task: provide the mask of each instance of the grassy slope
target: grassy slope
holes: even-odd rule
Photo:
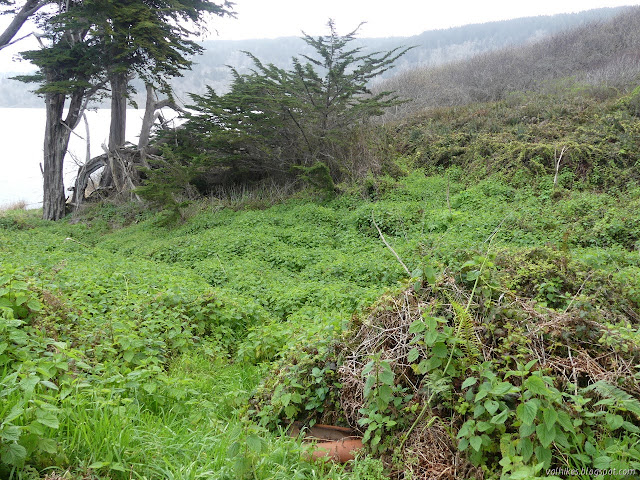
[[[640,195],[633,170],[637,155],[623,145],[638,144],[637,123],[624,100],[612,99],[602,103],[577,95],[561,115],[553,114],[556,103],[525,103],[525,108],[550,118],[529,122],[533,115],[504,115],[517,108],[503,103],[438,112],[412,120],[394,135],[407,176],[397,178],[381,177],[331,200],[300,198],[264,209],[225,209],[214,203],[193,207],[193,217],[176,228],[158,227],[155,216],[143,215],[131,227],[112,229],[125,213],[106,205],[94,211],[87,224],[43,224],[27,213],[11,212],[0,219],[0,263],[4,298],[16,305],[19,292],[42,303],[28,311],[12,310],[26,324],[2,326],[0,365],[3,387],[1,444],[4,464],[20,463],[21,444],[30,463],[40,468],[51,465],[102,478],[201,478],[237,478],[254,471],[256,478],[341,477],[341,469],[310,465],[300,459],[299,446],[240,420],[250,393],[267,371],[255,364],[268,362],[313,337],[320,343],[333,337],[358,310],[374,302],[387,289],[398,289],[406,273],[378,236],[373,219],[409,268],[458,268],[476,253],[516,252],[531,247],[558,249],[592,270],[606,273],[625,284],[629,298],[640,301],[640,224],[636,219]],[[572,146],[560,171],[559,185],[554,188],[551,147]],[[591,145],[596,150],[585,171],[578,155],[570,156],[579,146]],[[518,136],[525,153],[518,162],[502,147]],[[608,118],[618,118],[618,126],[594,138]],[[542,289],[531,294],[544,303],[549,292]]]

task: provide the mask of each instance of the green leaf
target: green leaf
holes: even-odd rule
[[[519,442],[520,450],[524,462],[527,463],[533,454],[533,443],[530,438],[526,437],[525,438],[521,438]]]
[[[2,419],[2,423],[5,424],[10,423],[10,422],[24,413],[24,408],[19,404],[15,404],[11,409],[7,416]]]
[[[482,441],[481,437],[477,436],[474,436],[469,439],[469,442],[472,447],[475,451],[480,451],[482,445]]]
[[[231,443],[227,450],[227,457],[229,458],[233,458],[237,456],[239,454],[241,446],[239,442],[235,442]]]
[[[534,394],[539,395],[545,396],[552,392],[550,392],[545,383],[539,376],[535,375],[531,375],[525,380],[524,384],[525,388]]]
[[[391,369],[387,362],[382,362],[383,368],[381,372],[380,372],[378,376],[380,381],[385,384],[390,386],[394,385],[394,374]]]
[[[604,455],[596,457],[593,461],[593,467],[596,469],[603,470],[608,469],[611,463],[611,458],[605,455]]]
[[[487,411],[490,415],[494,415],[497,410],[498,410],[499,406],[499,402],[494,400],[488,399],[484,402],[484,406]]]
[[[492,417],[491,421],[495,424],[503,424],[506,420],[508,417],[509,411],[508,407],[503,410],[498,414],[493,417]]]
[[[57,451],[57,443],[54,439],[46,438],[38,438],[38,450],[51,454],[55,454]]]
[[[371,393],[371,391],[375,385],[376,381],[376,378],[372,375],[371,375],[366,379],[363,391],[365,398],[369,397]]]
[[[409,328],[409,333],[410,333],[414,334],[423,332],[425,330],[426,326],[423,320],[421,319],[420,319],[413,321]]]
[[[107,462],[99,461],[100,462],[95,462],[88,466],[89,469],[98,470],[102,468],[107,467],[111,464],[111,462]]]
[[[246,443],[250,451],[251,451],[256,454],[260,454],[260,453],[262,449],[262,441],[260,437],[254,434],[249,434],[246,438]]]
[[[530,400],[520,405],[519,404],[516,410],[516,413],[518,417],[523,424],[528,426],[532,425],[536,417],[538,409],[538,402],[534,400]]]
[[[547,429],[546,425],[541,424],[536,427],[536,433],[541,444],[545,448],[549,447],[555,438],[555,434],[556,432],[555,428]]]
[[[563,411],[558,411],[558,423],[563,427],[565,431],[571,432],[575,432],[571,419],[567,412]]]
[[[479,421],[476,427],[477,431],[481,432],[485,432],[494,428],[494,424],[485,421],[481,421],[480,423]]]
[[[0,433],[0,439],[1,439],[7,442],[11,442],[18,441],[21,435],[21,427],[12,425],[4,425]]]
[[[36,418],[38,422],[42,424],[51,428],[55,429],[59,428],[59,422],[57,417],[55,413],[46,410],[38,409],[36,412]]]
[[[461,388],[464,389],[465,389],[476,384],[477,382],[477,378],[473,377],[469,377],[463,382]]]
[[[110,465],[110,470],[120,471],[121,472],[125,472],[126,470],[123,464],[118,462],[115,462]]]
[[[8,465],[17,466],[21,466],[26,458],[27,452],[23,446],[16,443],[10,443],[1,445],[0,446],[0,460],[4,463]]]
[[[287,394],[283,394],[280,398],[280,400],[283,406],[288,406],[291,400],[291,393],[285,393]]]
[[[407,356],[407,361],[410,363],[412,363],[416,361],[419,357],[419,351],[418,349],[414,347],[409,352]]]
[[[393,397],[393,393],[392,388],[388,385],[381,385],[378,391],[379,398],[386,404],[387,406]]]
[[[537,446],[534,451],[538,461],[544,463],[544,468],[549,468],[551,463],[552,458],[552,454],[551,449],[541,446]]]
[[[546,428],[550,430],[555,424],[558,419],[558,414],[555,409],[551,408],[545,408],[543,412],[543,423],[545,424]]]
[[[431,347],[431,352],[435,357],[440,358],[446,358],[448,355],[448,350],[446,344],[443,342],[437,342]]]
[[[606,413],[605,419],[611,430],[615,430],[619,428],[623,425],[624,421],[623,417],[617,414]]]
[[[500,382],[494,386],[493,387],[490,392],[494,395],[498,396],[503,395],[507,393],[515,387],[510,383],[508,382]]]

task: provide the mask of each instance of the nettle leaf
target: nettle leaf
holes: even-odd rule
[[[38,450],[51,454],[55,454],[57,451],[57,443],[54,439],[46,438],[39,438],[37,446]]]
[[[409,352],[407,356],[407,361],[410,363],[412,363],[416,361],[419,357],[419,351],[418,349],[414,347]]]
[[[619,415],[615,414],[607,413],[605,417],[605,419],[611,430],[615,430],[619,428],[623,425],[624,421],[623,417]]]
[[[382,385],[378,390],[378,394],[380,398],[387,405],[388,405],[393,397],[393,393],[392,388],[388,385]]]
[[[1,439],[7,442],[11,442],[18,441],[21,435],[21,429],[19,426],[9,425],[3,425],[2,430],[0,430],[0,439]]]
[[[524,383],[525,388],[536,395],[540,395],[545,396],[551,393],[546,384],[540,377],[535,375],[532,375],[526,379]]]
[[[291,393],[289,393],[282,395],[280,398],[280,400],[283,406],[288,406],[291,400]]]
[[[612,459],[606,455],[602,455],[597,457],[593,460],[593,467],[597,469],[602,470],[608,469],[611,463]]]
[[[554,441],[555,437],[556,429],[554,428],[548,429],[545,424],[541,424],[536,427],[536,433],[540,442],[542,446],[546,448],[550,446],[550,444]]]
[[[482,445],[482,441],[481,437],[477,436],[474,436],[469,439],[469,442],[472,447],[475,451],[480,451]]]
[[[387,362],[382,362],[382,370],[379,374],[379,380],[384,384],[392,386],[394,383],[394,374],[391,369]]]
[[[373,361],[371,361],[367,363],[363,369],[362,374],[364,376],[368,375],[372,372],[374,365],[375,365]]]
[[[543,412],[543,422],[547,427],[549,430],[554,425],[558,419],[558,414],[555,409],[551,408],[546,408]]]
[[[511,383],[507,382],[500,382],[494,386],[491,390],[491,393],[497,396],[503,395],[509,392],[514,387]]]
[[[533,443],[530,438],[527,437],[520,439],[519,445],[521,454],[525,463],[529,461],[529,460],[533,454]]]
[[[564,411],[559,411],[558,413],[558,417],[557,422],[563,427],[565,431],[574,432],[575,432],[571,419],[568,413]]]
[[[27,452],[23,446],[16,443],[10,443],[8,444],[0,445],[0,460],[7,465],[18,466],[22,465],[26,458]]]
[[[469,377],[462,383],[461,388],[464,389],[465,389],[476,384],[477,382],[477,378],[473,377]]]
[[[516,410],[516,414],[523,424],[528,426],[532,425],[536,417],[538,409],[538,402],[534,400],[530,400],[520,405],[519,404]]]
[[[2,419],[2,423],[5,424],[10,423],[10,422],[24,413],[24,408],[19,404],[15,404],[11,409],[8,415]]]
[[[552,458],[552,454],[551,449],[541,446],[537,446],[534,451],[536,457],[540,462],[544,463],[544,468],[549,468]]]
[[[426,328],[425,322],[421,319],[420,319],[413,321],[409,328],[409,333],[410,333],[414,334],[423,332]]]
[[[368,398],[370,396],[372,388],[375,386],[376,380],[375,376],[371,375],[366,379],[363,391],[363,395]]]
[[[260,454],[260,453],[262,449],[262,441],[260,437],[254,434],[251,434],[246,437],[246,443],[250,451],[251,451],[256,454]]]
[[[509,412],[509,408],[505,408],[502,412],[492,417],[491,421],[495,424],[501,424],[505,422],[508,417]]]
[[[494,415],[497,410],[499,407],[499,402],[494,400],[487,400],[483,403],[485,408],[489,413],[489,414]]]
[[[227,456],[228,458],[232,458],[236,457],[239,453],[240,451],[241,445],[239,442],[235,441],[228,447],[227,452]]]
[[[446,344],[443,342],[436,342],[432,347],[431,351],[434,356],[438,358],[446,358],[448,355],[448,350]]]
[[[42,424],[51,428],[55,429],[59,428],[59,422],[57,417],[54,412],[38,409],[36,412],[36,418],[38,422]]]

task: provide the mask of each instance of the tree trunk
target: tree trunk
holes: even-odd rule
[[[146,100],[145,111],[139,139],[138,148],[143,152],[145,151],[149,144],[151,129],[155,120],[156,104],[156,97],[153,86],[147,82],[146,87]]]
[[[65,100],[65,95],[59,94],[47,93],[45,97],[46,113],[46,121],[44,147],[44,166],[43,170],[44,180],[43,211],[43,219],[48,220],[59,220],[65,215],[65,195],[63,179],[63,163],[69,142],[70,132],[62,123],[62,118]]]
[[[126,98],[128,82],[128,76],[126,72],[113,74],[110,78],[111,92],[111,117],[109,141],[108,147],[110,152],[118,148],[124,145],[126,132]]]
[[[122,73],[114,73],[109,78],[111,90],[111,111],[110,129],[108,147],[110,161],[108,161],[101,178],[100,183],[100,187],[105,188],[116,186],[118,192],[118,179],[122,177],[122,172],[118,162],[113,161],[113,152],[118,148],[124,145],[126,132],[126,97],[128,82],[128,78],[126,72]]]

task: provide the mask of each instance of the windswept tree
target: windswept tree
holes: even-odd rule
[[[111,150],[123,145],[126,122],[126,103],[129,81],[137,75],[148,84],[170,94],[168,78],[178,76],[191,65],[191,56],[201,51],[201,47],[190,38],[194,32],[205,29],[205,20],[212,16],[232,15],[232,4],[227,1],[217,3],[206,0],[75,0],[51,4],[56,8],[43,15],[36,14],[39,3],[27,8],[29,1],[20,9],[6,0],[4,11],[23,17],[28,14],[36,21],[43,34],[39,35],[42,45],[41,49],[23,52],[23,56],[39,68],[37,74],[19,77],[23,81],[39,83],[36,92],[44,96],[47,113],[44,152],[44,179],[43,218],[53,220],[61,218],[65,212],[65,195],[63,181],[63,163],[72,130],[77,126],[88,103],[95,95],[104,94],[111,88],[112,106],[112,124],[109,144]],[[14,38],[16,33],[7,32],[6,38]]]
[[[264,64],[250,52],[245,52],[253,61],[254,67],[252,73],[242,74],[232,68],[233,80],[230,93],[220,96],[210,87],[205,95],[193,95],[195,114],[190,116],[183,129],[176,133],[179,137],[171,153],[174,163],[170,170],[174,172],[175,162],[182,162],[183,169],[192,169],[191,178],[200,188],[207,188],[207,183],[259,178],[267,176],[290,176],[309,173],[309,168],[327,178],[327,172],[337,179],[343,173],[345,151],[349,146],[353,132],[372,118],[383,114],[384,109],[400,102],[391,92],[370,93],[369,86],[371,80],[393,66],[394,62],[409,49],[400,47],[386,52],[365,53],[364,48],[353,45],[358,29],[340,36],[333,21],[328,21],[329,35],[315,37],[304,34],[303,39],[316,53],[294,58],[292,69],[283,69],[271,64]]]

